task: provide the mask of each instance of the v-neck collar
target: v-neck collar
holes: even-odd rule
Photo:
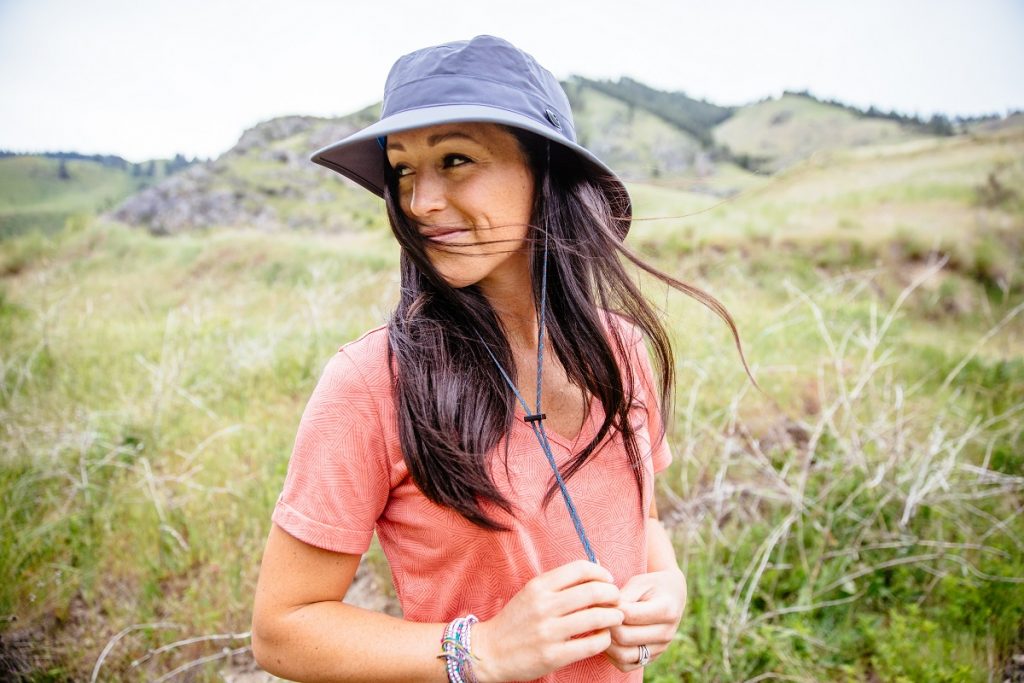
[[[546,435],[551,443],[556,443],[572,454],[580,444],[588,443],[593,436],[594,430],[594,415],[597,403],[591,395],[588,399],[586,414],[578,434],[573,439],[555,430],[548,425],[544,426]],[[526,415],[521,404],[517,401],[515,405],[514,422],[533,436],[533,430],[531,425],[524,421]]]

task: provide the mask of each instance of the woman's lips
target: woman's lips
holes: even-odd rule
[[[422,232],[423,236],[433,242],[456,242],[470,232],[469,229],[461,228],[445,228],[443,229],[433,229]]]

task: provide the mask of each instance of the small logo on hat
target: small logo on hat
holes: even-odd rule
[[[546,108],[544,113],[547,119],[556,129],[561,130],[562,128],[560,121],[556,113],[550,108]]]

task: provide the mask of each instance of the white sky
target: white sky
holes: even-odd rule
[[[562,79],[571,74],[614,79],[624,74],[661,89],[678,90],[722,104],[742,104],[794,88],[864,107],[871,105],[917,114],[975,114],[1024,108],[1024,5],[1023,0],[746,0],[653,1],[555,0],[389,0],[374,2],[301,0],[0,0],[0,148],[21,151],[63,150],[118,154],[134,161],[180,153],[214,157],[233,145],[245,127],[283,114],[343,115],[379,99],[389,66],[401,53],[486,32],[510,39]]]

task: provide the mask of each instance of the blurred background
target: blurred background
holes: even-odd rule
[[[677,459],[659,482],[659,505],[689,579],[690,601],[675,644],[645,672],[647,681],[1024,681],[1024,303],[1021,262],[1024,233],[1024,6],[1019,2],[688,2],[348,3],[39,1],[0,0],[0,544],[0,679],[36,681],[268,681],[248,652],[251,603],[260,557],[301,411],[325,363],[337,347],[385,321],[397,298],[397,254],[380,201],[308,160],[309,153],[375,120],[387,70],[401,53],[488,32],[522,46],[560,78],[572,102],[581,141],[626,178],[637,216],[627,244],[658,267],[717,296],[735,317],[762,394],[752,389],[722,322],[691,300],[644,281],[674,335],[678,383],[669,438]],[[399,615],[386,560],[374,544],[347,600]]]

